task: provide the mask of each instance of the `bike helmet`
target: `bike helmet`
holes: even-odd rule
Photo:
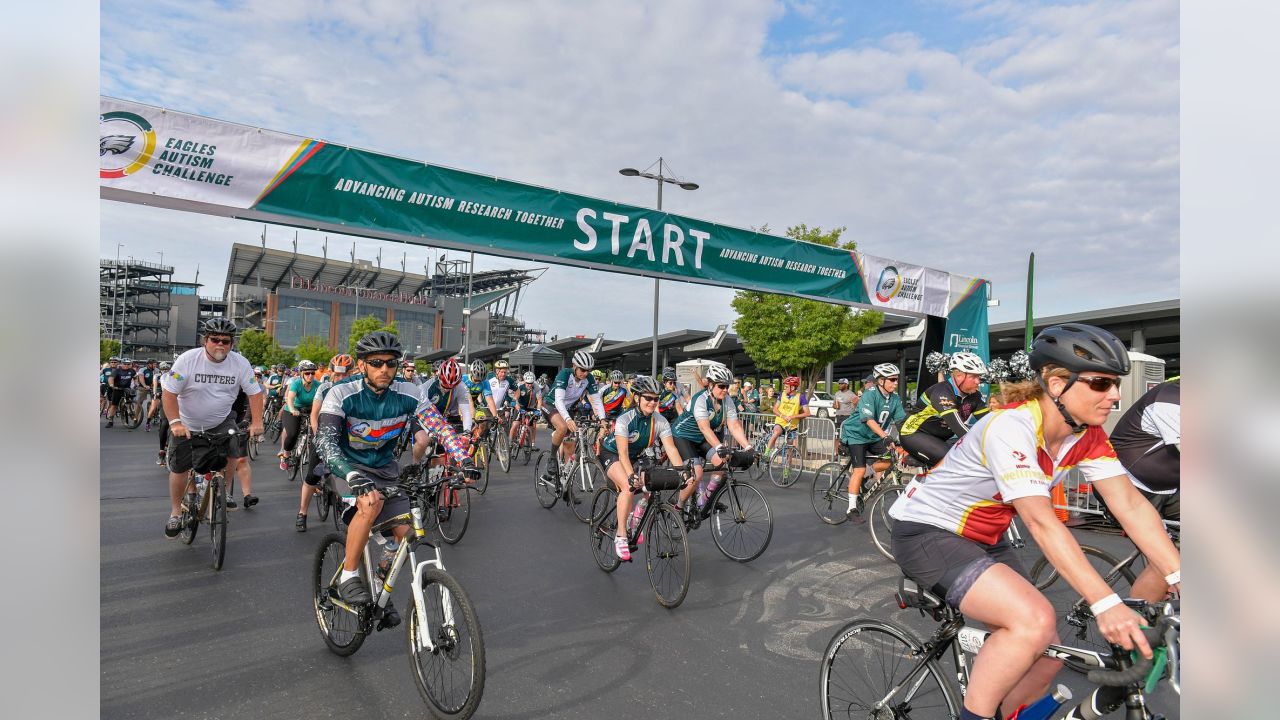
[[[632,392],[637,395],[661,395],[661,391],[654,379],[646,375],[638,375],[633,379],[631,388]]]
[[[401,361],[400,366],[403,368],[416,369],[414,362],[410,359],[406,357]]]
[[[784,386],[789,387],[798,387],[801,381],[798,376],[790,376],[785,378],[783,382]]]
[[[1130,370],[1128,351],[1115,335],[1099,327],[1083,324],[1065,324],[1047,328],[1037,335],[1033,342],[1029,360],[1032,369],[1036,371],[1036,381],[1048,396],[1048,386],[1040,371],[1048,365],[1060,366],[1071,374],[1061,393],[1066,392],[1076,381],[1080,372],[1100,372],[1118,375],[1127,375]],[[1052,399],[1064,419],[1075,433],[1083,432],[1087,426],[1074,420],[1062,403],[1061,395]]]
[[[957,371],[970,374],[981,375],[986,373],[987,367],[985,363],[977,354],[965,351],[961,351],[952,355],[948,364],[949,371]]]
[[[133,362],[131,358],[123,358],[120,360],[120,364],[132,364]]]
[[[674,367],[667,366],[663,369],[661,375],[663,381],[676,381],[676,371]]]
[[[201,336],[207,336],[213,334],[231,335],[234,338],[238,331],[236,324],[228,318],[222,317],[214,317],[203,322],[201,326]]]
[[[120,360],[121,359],[117,356],[110,356],[108,362],[117,362],[117,364]]]
[[[523,383],[531,384],[535,382],[535,375],[531,372],[525,372],[522,378]]]
[[[877,379],[882,378],[886,378],[900,376],[900,371],[897,365],[890,363],[877,364],[873,369],[873,377]]]
[[[442,362],[436,374],[441,386],[445,389],[451,389],[457,386],[461,380],[461,372],[458,364],[454,359],[450,358]]]
[[[714,384],[729,384],[733,382],[733,375],[726,366],[719,365],[712,365],[706,371],[705,377],[708,382]]]
[[[609,373],[608,378],[610,382],[618,381],[622,381],[624,378],[622,371],[618,370],[614,370]]]
[[[316,364],[312,361],[304,359],[305,360],[300,361],[298,367],[299,372],[314,372],[317,368]]]
[[[484,362],[480,360],[476,360],[469,365],[470,375],[473,380],[483,377],[485,373],[485,366]]]
[[[403,355],[402,345],[396,335],[386,331],[375,331],[364,336],[356,343],[356,356],[361,359],[373,354],[384,353],[392,353],[398,358]]]
[[[588,370],[594,369],[595,361],[593,355],[585,350],[580,350],[574,353],[572,360],[572,364],[576,367]]]
[[[343,373],[350,372],[354,366],[354,360],[350,355],[344,354],[339,354],[330,359],[329,366],[331,371]]]
[[[158,366],[160,370],[168,370],[172,367],[171,363],[166,361],[162,362]]]
[[[256,373],[263,374],[266,372],[266,368],[263,366],[256,366],[254,369]]]
[[[505,359],[500,359],[495,362],[493,367],[495,371],[502,369],[509,369],[509,364]]]

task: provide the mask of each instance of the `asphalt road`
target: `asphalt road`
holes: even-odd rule
[[[477,717],[514,719],[619,717],[780,718],[820,717],[819,657],[837,628],[853,617],[873,613],[928,632],[933,624],[892,601],[898,570],[875,552],[864,525],[825,526],[812,512],[806,479],[786,490],[758,482],[774,509],[775,529],[769,549],[753,563],[737,564],[718,553],[705,526],[691,534],[693,581],[683,605],[670,611],[656,604],[641,558],[608,575],[597,568],[586,542],[587,530],[562,503],[547,511],[535,503],[530,466],[515,466],[505,477],[495,468],[488,494],[474,498],[471,525],[459,545],[444,547],[444,561],[477,605],[487,653],[487,681]],[[105,718],[390,718],[430,716],[410,677],[405,627],[376,633],[349,659],[327,651],[310,610],[309,563],[326,527],[312,517],[310,532],[293,530],[299,491],[267,456],[254,463],[257,508],[231,512],[224,569],[212,571],[207,531],[190,546],[163,538],[168,503],[165,471],[154,464],[157,435],[118,428],[101,430],[101,711]],[[1060,679],[1082,695],[1088,683],[1066,671]],[[1090,541],[1125,552],[1125,540],[1090,537]],[[1177,718],[1177,704],[1160,697],[1156,710]],[[393,596],[402,610],[409,605],[403,587]]]

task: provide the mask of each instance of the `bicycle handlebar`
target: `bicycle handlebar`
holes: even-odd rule
[[[1142,682],[1151,670],[1155,662],[1154,659],[1141,658],[1131,666],[1123,670],[1093,670],[1088,672],[1087,677],[1090,682],[1107,687],[1124,687]],[[1160,616],[1154,626],[1140,628],[1143,634],[1153,651],[1158,648],[1166,646],[1168,637],[1168,631],[1179,626],[1180,622],[1176,616]]]

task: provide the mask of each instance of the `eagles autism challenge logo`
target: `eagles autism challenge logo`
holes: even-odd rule
[[[150,123],[142,117],[130,112],[119,111],[105,113],[100,116],[100,179],[111,179],[125,177],[145,167],[150,160],[156,145],[156,135]]]
[[[901,276],[897,268],[893,266],[886,266],[879,276],[876,289],[876,299],[881,302],[887,302],[896,296],[901,289],[903,284]]]

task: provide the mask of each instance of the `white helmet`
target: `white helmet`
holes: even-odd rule
[[[885,378],[899,376],[901,372],[896,364],[888,363],[877,364],[873,369],[873,375],[877,378]]]
[[[523,374],[522,379],[523,383],[531,384],[535,382],[535,376],[533,372],[529,371]]]
[[[986,364],[977,354],[965,351],[955,353],[951,357],[948,366],[949,370],[978,375],[986,374],[987,368]]]
[[[585,350],[580,350],[574,353],[572,360],[572,364],[577,367],[587,370],[594,368],[595,362],[593,355]]]
[[[706,378],[709,383],[716,384],[729,384],[733,382],[733,375],[728,368],[722,365],[711,365],[706,372]]]

